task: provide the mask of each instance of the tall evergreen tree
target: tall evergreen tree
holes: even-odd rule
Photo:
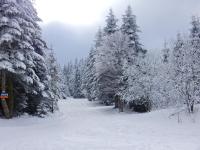
[[[110,35],[116,32],[118,29],[117,23],[118,21],[113,13],[113,10],[111,9],[110,8],[109,13],[106,20],[106,26],[104,28],[104,34],[106,35]]]
[[[125,52],[125,56],[123,61],[122,74],[120,83],[119,94],[123,100],[127,101],[129,103],[135,104],[135,108],[138,105],[144,106],[144,109],[148,108],[143,105],[145,102],[149,101],[148,95],[145,91],[145,82],[142,82],[146,76],[147,74],[147,70],[145,70],[146,66],[144,58],[147,51],[146,50],[142,48],[142,45],[139,40],[139,28],[136,22],[136,17],[137,16],[133,15],[132,10],[130,6],[128,6],[126,11],[122,19],[122,24],[121,29],[122,33],[128,37],[128,47]]]
[[[40,21],[34,8],[30,0],[4,0],[0,2],[0,48],[1,46],[0,55],[0,69],[6,72],[6,74],[13,74],[15,75],[10,77],[16,86],[14,91],[19,91],[14,93],[15,97],[15,104],[14,108],[16,114],[20,113],[27,112],[31,114],[37,114],[46,113],[50,108],[49,103],[52,99],[48,85],[48,78],[47,67],[45,63],[45,54],[46,46],[45,42],[41,39],[41,30],[37,22]]]
[[[70,62],[66,65],[64,65],[63,71],[64,79],[64,83],[66,91],[67,96],[72,96],[73,90],[73,79],[74,75],[73,66],[72,62]]]
[[[122,74],[122,69],[124,54],[123,52],[126,51],[128,45],[127,44],[127,40],[126,36],[119,31],[116,31],[118,32],[111,34],[113,35],[105,36],[104,38],[102,46],[98,48],[98,53],[96,62],[97,80],[97,96],[99,100],[108,105],[109,105],[114,102],[115,95],[117,94],[117,90],[119,86],[119,80]]]
[[[55,55],[52,48],[51,48],[47,54],[47,58],[46,62],[47,62],[48,73],[50,77],[49,82],[49,86],[51,90],[53,95],[52,108],[52,113],[56,108],[57,110],[57,101],[60,99],[65,99],[68,94],[68,89],[64,84],[64,76],[61,68],[57,62]]]
[[[75,73],[74,76],[75,74],[74,79],[74,90],[73,97],[76,98],[83,98],[84,96],[82,92],[82,86],[81,77],[82,79],[80,71],[78,67],[76,67],[75,69]]]
[[[92,48],[91,49],[88,58],[87,57],[86,68],[84,78],[84,87],[86,91],[86,97],[87,97],[89,101],[93,101],[97,100],[97,81],[96,66],[95,66],[97,59],[96,61],[97,56],[98,48],[102,46],[103,40],[103,34],[101,29],[100,27],[95,37],[94,43],[94,47]]]
[[[130,46],[129,53],[128,52],[127,57],[130,57],[129,59],[130,59],[129,61],[131,61],[131,58],[132,57],[134,56],[132,55],[138,55],[138,53],[145,54],[146,52],[147,51],[142,48],[142,45],[139,40],[139,36],[138,33],[140,32],[139,27],[136,22],[136,16],[132,13],[132,9],[130,5],[127,8],[127,9],[124,15],[123,16],[122,21],[123,21],[122,23],[121,30],[124,34],[128,35],[129,39],[129,44],[128,42],[129,48]]]

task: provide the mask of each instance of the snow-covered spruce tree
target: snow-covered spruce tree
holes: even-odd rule
[[[58,64],[57,68],[58,67],[57,71],[58,69],[58,81],[57,85],[58,83],[59,94],[59,98],[62,99],[66,99],[69,95],[69,89],[65,84],[65,80],[63,72],[62,67]]]
[[[95,62],[95,52],[94,48],[91,48],[90,53],[89,51],[89,55],[87,59],[86,72],[85,70],[84,80],[85,98],[86,96],[89,101],[95,101],[96,97],[96,95],[94,94],[96,91],[96,79],[95,81],[96,77],[94,64]]]
[[[91,48],[89,55],[87,59],[84,77],[84,83],[85,95],[88,99],[89,101],[93,101],[97,100],[97,81],[96,68],[95,63],[96,65],[97,50],[101,45],[102,47],[103,38],[103,34],[101,29],[100,27],[95,37],[95,41],[94,46],[95,47]]]
[[[61,68],[57,62],[57,61],[54,54],[52,47],[47,54],[46,62],[47,62],[48,73],[50,77],[49,82],[49,86],[53,94],[52,109],[52,113],[56,108],[57,110],[57,101],[60,99],[66,99],[66,95],[69,95],[69,91],[67,87],[64,83],[64,76]]]
[[[122,99],[124,99],[128,105],[130,109],[132,109],[137,112],[145,112],[150,111],[152,103],[151,102],[150,96],[151,92],[151,82],[152,78],[151,77],[150,66],[148,65],[149,61],[146,57],[137,57],[138,60],[134,62],[138,64],[136,64],[128,66],[125,71],[124,74],[128,77],[127,80],[128,85],[124,91],[124,92],[122,95]]]
[[[83,70],[84,65],[82,60],[78,61],[77,58],[74,65],[74,74],[73,89],[73,95],[71,95],[75,98],[84,98],[83,90],[82,87],[83,87],[82,85],[83,79],[82,81],[83,76],[84,68]]]
[[[44,57],[45,57],[45,52],[46,46],[45,42],[41,38],[41,30],[37,23],[40,20],[37,15],[36,11],[33,6],[31,0],[2,0],[0,3],[0,70],[6,72],[7,80],[11,80],[14,86],[14,114],[20,114],[25,112],[36,115],[44,114],[50,110],[50,104],[52,100],[51,93],[48,87],[48,75]]]
[[[80,98],[86,98],[85,94],[86,96],[85,83],[86,78],[85,77],[86,71],[87,61],[86,63],[86,58],[83,59],[83,58],[79,60],[79,69],[80,75],[81,89],[80,87],[81,91]]]
[[[85,97],[84,90],[84,77],[86,64],[84,59],[78,60],[77,58],[74,63],[70,62],[66,65],[65,65],[63,70],[64,80],[65,87],[67,96],[71,96],[75,98],[83,98]]]
[[[72,62],[70,62],[66,65],[64,65],[63,70],[64,79],[64,83],[66,91],[67,96],[69,97],[73,95],[73,82],[74,78],[73,80],[74,76],[74,73],[73,66]],[[68,91],[68,95],[67,93]]]
[[[106,26],[104,28],[104,35],[107,36],[112,34],[116,32],[118,29],[117,23],[118,21],[113,13],[113,10],[111,9],[110,8],[109,13],[106,20]]]
[[[145,85],[146,84],[144,78],[147,78],[147,73],[145,59],[146,50],[142,48],[142,44],[140,43],[139,38],[138,32],[140,32],[139,29],[138,25],[136,23],[136,18],[134,14],[133,16],[132,10],[130,6],[129,5],[122,19],[123,22],[121,28],[122,33],[128,37],[128,47],[125,51],[125,56],[123,62],[124,63],[121,77],[119,95],[123,98],[121,99],[127,102],[130,106],[132,108],[137,111],[148,111],[150,108],[150,103],[149,96],[147,93]]]
[[[51,111],[54,112],[54,108],[55,110],[57,106],[56,105],[60,95],[59,96],[60,92],[59,94],[58,80],[59,82],[58,72],[56,59],[53,52],[53,50],[51,47],[49,54],[48,53],[47,58],[46,62],[47,62],[48,73],[50,77],[49,82],[49,86],[51,90],[53,95],[51,96],[53,96],[51,108]]]
[[[128,46],[127,37],[119,31],[116,31],[116,32],[110,35],[104,37],[102,44],[102,46],[97,49],[98,54],[97,52],[96,62],[95,67],[96,65],[97,83],[97,99],[101,101],[107,105],[109,105],[114,102],[115,97],[118,91],[120,82],[119,83],[122,73],[122,68],[124,55],[124,51],[126,50]]]
[[[81,78],[80,71],[77,67],[75,70],[74,85],[74,92],[73,97],[76,98],[80,98],[84,97],[81,90]]]
[[[104,29],[104,35],[101,46],[97,48],[96,62],[95,64],[97,80],[97,88],[96,86],[97,91],[96,92],[97,96],[96,96],[98,100],[107,105],[109,105],[113,103],[116,95],[119,83],[119,79],[121,75],[122,71],[121,72],[122,64],[121,58],[123,58],[122,54],[123,50],[126,40],[125,36],[119,31],[118,32],[117,20],[114,15],[112,11],[112,9],[110,9],[109,14],[107,17],[106,21],[106,25]]]
[[[128,36],[129,40],[128,45],[130,49],[128,49],[127,56],[127,57],[130,62],[132,58],[133,60],[133,55],[137,55],[137,54],[141,53],[145,54],[147,52],[146,50],[142,48],[142,44],[139,41],[139,37],[138,33],[140,32],[139,27],[136,22],[136,16],[132,13],[132,9],[131,6],[128,6],[126,11],[122,18],[122,22],[121,31]]]

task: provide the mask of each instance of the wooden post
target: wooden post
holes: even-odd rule
[[[6,118],[10,118],[9,109],[5,98],[2,98],[1,101],[2,106],[3,110],[4,113]],[[2,93],[5,93],[6,89],[6,75],[5,71],[0,72],[2,73]]]

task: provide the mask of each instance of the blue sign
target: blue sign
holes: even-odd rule
[[[1,93],[1,97],[2,96],[8,97],[8,93]]]

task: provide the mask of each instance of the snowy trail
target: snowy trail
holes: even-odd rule
[[[44,119],[34,117],[26,116],[9,120],[0,120],[0,150],[124,150],[196,150],[200,150],[200,123],[199,116],[195,118],[195,123],[184,118],[182,123],[177,124],[177,118],[168,119],[169,114],[167,110],[157,111],[144,114],[139,114],[119,113],[111,107],[106,107],[97,105],[86,100],[68,100],[60,102],[60,111]]]

